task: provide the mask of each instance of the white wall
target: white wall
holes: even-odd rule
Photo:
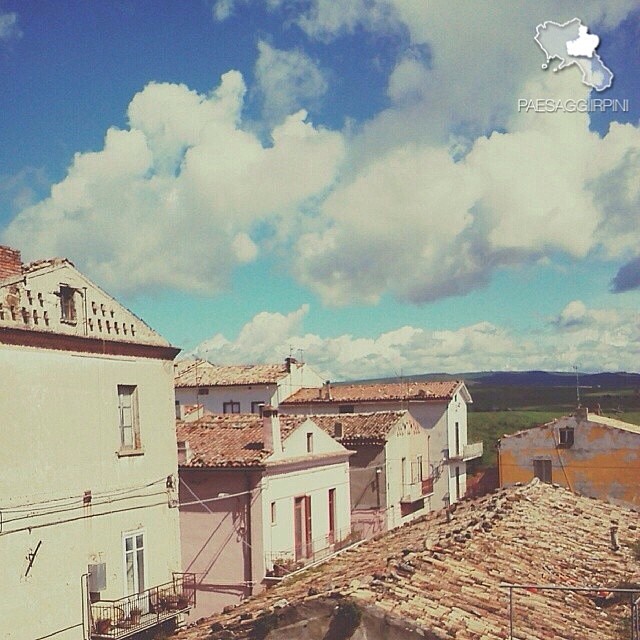
[[[277,389],[275,384],[268,385],[246,385],[208,387],[208,395],[197,395],[198,388],[176,388],[175,393],[175,399],[184,405],[193,405],[200,404],[206,410],[213,413],[222,414],[225,402],[235,401],[240,403],[240,413],[251,413],[251,402],[260,402],[266,405],[276,403]]]
[[[223,406],[225,402],[234,401],[240,403],[240,413],[251,413],[251,402],[261,402],[276,407],[293,393],[304,387],[311,387],[322,386],[322,378],[305,364],[292,364],[291,372],[281,378],[277,383],[245,385],[234,385],[203,387],[208,389],[208,393],[204,395],[198,395],[198,388],[176,388],[175,393],[175,399],[184,405],[192,405],[201,404],[204,409],[213,413],[223,413]]]
[[[430,472],[429,464],[430,435],[425,433],[421,426],[412,420],[407,419],[394,428],[388,436],[385,447],[387,492],[387,528],[390,529],[415,518],[429,511],[431,506],[431,499],[426,497],[424,507],[405,517],[401,515],[401,498],[410,495],[416,496],[420,494],[422,484],[418,482],[417,469],[418,456],[423,456],[423,478],[427,478]],[[406,459],[406,486],[402,481],[402,458]]]
[[[271,568],[273,559],[277,557],[292,557],[294,549],[294,498],[307,495],[311,497],[312,523],[312,537],[315,552],[328,546],[327,536],[329,529],[328,489],[336,488],[336,538],[350,530],[350,506],[348,461],[318,466],[312,466],[308,463],[293,466],[285,473],[279,466],[268,468],[262,483],[262,499],[264,519],[264,551],[267,568]],[[271,502],[276,502],[276,523],[271,525]]]
[[[0,556],[4,559],[0,588],[0,617],[4,639],[30,640],[82,622],[81,577],[91,562],[107,562],[107,589],[101,594],[104,599],[116,599],[125,595],[122,533],[141,529],[145,530],[146,587],[170,581],[172,572],[180,569],[178,511],[169,507],[165,478],[177,475],[174,422],[172,362],[152,359],[83,355],[66,352],[0,345],[0,374],[4,383],[0,395],[0,410],[3,446],[0,450],[0,508],[3,520],[0,536]],[[142,455],[118,457],[120,442],[117,385],[137,385]],[[25,557],[42,540],[30,574],[25,578]],[[83,637],[80,627],[55,636],[65,640]],[[82,496],[89,489],[92,493],[92,506],[83,506]]]
[[[354,412],[394,411],[408,410],[426,431],[430,437],[430,465],[435,474],[434,491],[431,501],[432,508],[437,509],[448,505],[449,496],[453,497],[451,479],[445,452],[452,449],[450,437],[456,419],[460,422],[461,448],[466,442],[467,425],[466,416],[466,403],[459,392],[456,400],[450,403],[444,402],[416,402],[412,401],[364,402],[354,404]],[[282,413],[323,414],[336,413],[339,405],[354,403],[338,402],[325,402],[306,405],[298,405],[284,406],[280,408]],[[462,460],[457,463],[463,473],[466,488],[466,465]]]

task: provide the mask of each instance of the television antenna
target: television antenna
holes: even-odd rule
[[[579,409],[581,405],[580,400],[580,396],[579,377],[579,373],[577,365],[574,365],[573,368],[575,372],[576,378],[576,388],[577,402],[577,406]]]

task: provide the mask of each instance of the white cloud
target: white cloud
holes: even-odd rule
[[[587,115],[578,113],[534,114],[513,114],[507,123],[507,132],[476,138],[462,160],[454,160],[445,144],[405,143],[355,167],[353,179],[341,182],[322,203],[315,227],[300,239],[297,250],[296,270],[302,282],[320,294],[329,303],[342,304],[356,300],[374,302],[387,291],[403,299],[418,303],[467,292],[488,282],[495,267],[529,263],[561,253],[576,260],[600,250],[610,257],[635,255],[640,238],[640,128],[613,123],[604,139],[589,130]],[[576,96],[572,77],[541,78],[524,87],[528,95],[548,95],[553,81],[555,97]],[[588,96],[584,87],[577,97]]]
[[[152,83],[132,99],[129,109],[129,130],[108,129],[103,150],[76,154],[66,178],[51,188],[51,196],[18,214],[3,234],[5,242],[25,248],[26,258],[59,255],[72,256],[80,267],[113,291],[166,286],[211,293],[223,288],[234,266],[256,259],[260,247],[252,235],[257,224],[286,224],[286,220],[308,199],[325,190],[333,181],[345,150],[341,135],[312,126],[303,110],[290,116],[271,131],[272,146],[265,148],[256,136],[242,129],[241,116],[245,86],[239,72],[225,73],[219,86],[207,97],[180,85]]]
[[[18,39],[22,37],[22,32],[18,25],[18,14],[14,12],[8,13],[0,13],[0,43],[3,42],[7,43]]]
[[[267,123],[278,123],[285,116],[303,107],[313,106],[327,91],[328,83],[317,63],[300,50],[285,51],[276,49],[264,41],[259,41],[258,46],[259,55],[256,64],[255,73],[258,91],[263,101],[263,116]]]
[[[528,335],[522,335],[510,329],[483,322],[453,330],[425,329],[406,326],[384,333],[374,338],[362,338],[351,335],[328,337],[305,333],[303,329],[304,320],[310,311],[307,304],[286,315],[268,312],[260,313],[244,326],[234,341],[219,334],[199,345],[193,353],[218,364],[279,362],[293,350],[302,349],[305,361],[325,377],[334,380],[406,375],[436,372],[459,372],[483,370],[570,370],[575,363],[583,371],[622,370],[635,371],[640,353],[640,319],[636,311],[609,309],[589,309],[580,301],[573,301],[545,326]]]

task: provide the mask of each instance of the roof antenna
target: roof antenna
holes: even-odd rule
[[[577,408],[581,408],[580,395],[579,378],[579,374],[577,365],[574,365],[573,368],[575,372],[576,378],[576,386],[577,404]]]

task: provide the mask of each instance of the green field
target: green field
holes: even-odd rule
[[[476,468],[496,465],[496,442],[504,435],[546,423],[556,418],[573,413],[577,405],[577,395],[574,387],[524,386],[507,385],[501,386],[472,384],[470,389],[474,402],[469,406],[468,421],[468,443],[482,441],[484,445],[484,453],[481,459],[472,464]],[[599,405],[603,415],[634,424],[640,424],[640,396],[637,389],[621,388],[614,389],[590,388],[580,388],[580,403],[592,410]]]

